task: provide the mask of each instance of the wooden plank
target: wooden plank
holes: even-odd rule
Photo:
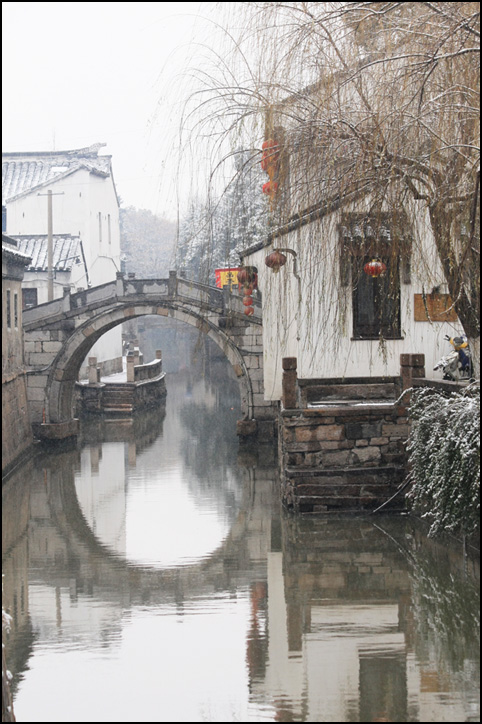
[[[430,320],[440,322],[444,321],[455,322],[459,319],[452,305],[451,297],[447,294],[431,294],[425,296],[425,301],[422,294],[414,294],[414,321],[426,322]]]

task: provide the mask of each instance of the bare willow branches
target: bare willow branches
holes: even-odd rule
[[[360,194],[373,199],[373,204],[398,206],[407,197],[427,207],[437,250],[460,319],[469,337],[479,337],[479,219],[478,192],[480,155],[479,94],[480,63],[479,54],[479,3],[469,2],[281,2],[226,4],[240,7],[241,17],[225,21],[239,30],[230,32],[229,70],[212,67],[203,78],[203,87],[191,110],[216,140],[219,150],[234,130],[238,144],[276,130],[283,143],[284,158],[295,161],[281,180],[279,200],[274,216],[277,224],[290,224],[290,219],[313,209],[338,205]],[[265,129],[255,128],[255,121],[263,116]],[[470,229],[468,243],[463,229]]]

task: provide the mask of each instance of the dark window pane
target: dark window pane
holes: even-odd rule
[[[389,259],[382,259],[387,267],[387,271],[382,276],[375,278],[370,277],[363,270],[363,266],[371,259],[353,257],[353,333],[355,338],[378,338],[382,336],[386,338],[400,337],[400,285],[398,263],[390,264]]]
[[[22,309],[26,309],[38,305],[37,296],[37,288],[23,288],[22,291]]]

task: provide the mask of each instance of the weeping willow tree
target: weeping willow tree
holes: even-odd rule
[[[426,216],[450,298],[472,347],[478,374],[480,329],[479,116],[479,3],[465,2],[281,2],[220,3],[230,15],[222,24],[227,46],[215,56],[215,64],[197,70],[198,89],[190,98],[185,116],[186,126],[211,148],[212,178],[243,142],[254,164],[261,160],[260,142],[254,149],[253,139],[275,138],[279,160],[270,198],[272,234],[368,198],[371,219],[382,209],[409,219],[422,211]],[[404,251],[393,247],[405,243],[403,233],[392,239],[392,253]],[[310,253],[323,256],[323,245],[313,240]]]

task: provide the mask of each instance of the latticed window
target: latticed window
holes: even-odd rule
[[[410,240],[397,230],[403,227],[387,214],[380,214],[375,217],[352,214],[345,217],[339,229],[341,248],[341,284],[346,287],[351,286],[352,290],[353,322],[352,339],[392,339],[401,337],[400,308],[400,293],[401,275],[405,284],[410,281],[409,257],[410,251]],[[385,267],[381,276],[371,276],[365,272],[366,265],[374,260],[378,261]]]
[[[387,268],[383,275],[375,278],[369,276],[363,271],[364,265],[371,261],[370,257],[354,257],[352,259],[353,299],[353,337],[362,339],[373,338],[395,338],[400,337],[400,283],[399,266],[396,260],[386,257],[379,258]]]

